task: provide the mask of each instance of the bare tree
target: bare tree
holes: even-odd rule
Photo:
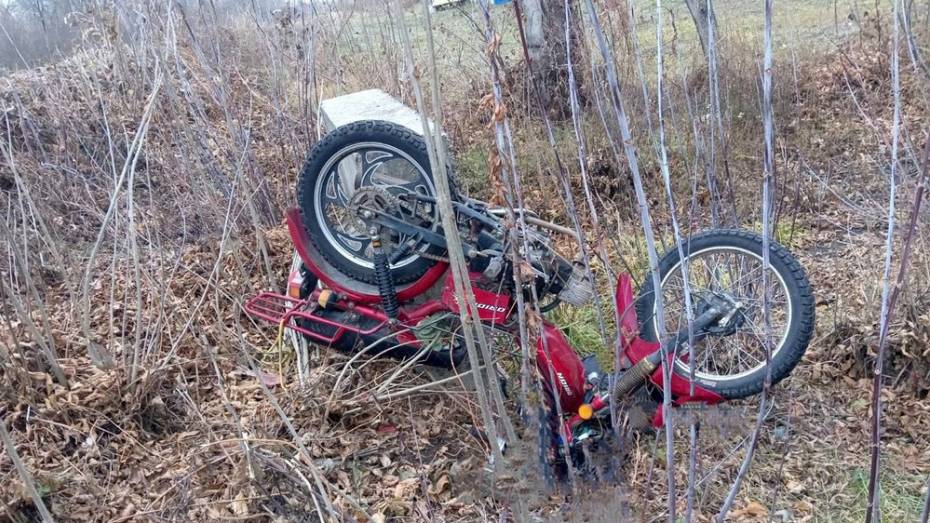
[[[712,31],[716,33],[716,18],[713,9],[712,3],[707,0],[684,0],[695,24],[701,45],[705,55],[708,51],[708,45],[709,35]]]
[[[547,111],[558,117],[566,117],[570,114],[569,97],[567,90],[567,71],[564,65],[567,47],[579,45],[576,36],[567,41],[563,38],[565,34],[565,18],[562,12],[562,2],[558,0],[514,0],[515,11],[522,13],[528,56],[527,73],[533,76],[532,80],[540,89],[543,103]]]
[[[528,71],[537,85],[541,86],[543,101],[548,111],[553,115],[567,118],[570,114],[567,72],[564,62],[568,46],[577,47],[579,43],[576,36],[570,32],[571,38],[567,40],[559,37],[565,34],[565,25],[566,21],[561,9],[562,3],[558,0],[514,0],[514,7],[522,13],[529,56],[529,60],[532,64]],[[712,2],[708,0],[684,0],[694,22],[704,54],[708,54],[708,43],[714,39],[717,25]]]

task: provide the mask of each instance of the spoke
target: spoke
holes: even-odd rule
[[[761,265],[757,265],[755,268],[751,269],[748,273],[744,274],[740,274],[734,282],[734,287],[737,287],[739,283],[750,276],[754,275],[757,271],[761,273],[761,269],[762,269]],[[772,272],[775,272],[773,271],[769,270]]]
[[[761,332],[764,336],[765,331],[749,318],[744,316],[745,321],[751,325],[751,330],[740,329],[739,332],[752,333],[760,342],[765,343],[764,339],[760,337],[758,333]],[[773,353],[778,350],[779,347],[773,348]],[[774,333],[774,327],[776,326],[769,324],[773,327],[772,330]],[[785,324],[784,327],[788,327]]]
[[[366,258],[370,257],[368,252],[371,241],[370,238],[353,236],[336,231],[336,236],[340,243],[348,250]]]
[[[780,342],[788,328],[790,320],[790,296],[776,270],[770,268],[767,286],[760,285],[764,267],[755,256],[726,249],[708,251],[685,261],[689,264],[689,286],[693,296],[711,292],[725,293],[744,306],[738,317],[744,323],[728,336],[709,336],[695,347],[695,373],[718,379],[753,371],[765,366],[765,346],[771,346],[773,354],[780,350]],[[670,332],[678,332],[686,322],[684,303],[684,283],[679,265],[673,273],[666,278],[662,291],[666,298],[666,325]],[[766,319],[762,317],[763,302],[767,302],[770,343],[766,343],[766,332],[757,324]],[[690,366],[687,355],[683,354],[676,359],[686,370]]]
[[[361,175],[357,177],[357,181],[356,188],[365,186],[380,185],[372,182],[372,178],[378,173],[380,167],[392,159],[396,158],[392,152],[380,150],[361,150],[358,154],[360,165],[360,171]]]
[[[324,208],[328,202],[329,203],[344,207],[347,203],[350,196],[346,194],[344,188],[339,181],[338,173],[336,176],[330,175],[325,181],[321,198]],[[335,167],[334,169],[331,173],[335,172]]]
[[[737,299],[746,306],[747,304],[752,305],[744,308],[746,309],[755,309],[762,310],[762,298],[753,298],[746,296],[738,296]],[[787,305],[788,301],[787,296],[778,300],[770,298],[769,299],[770,310],[775,309],[775,305]]]
[[[744,372],[753,369],[761,363],[759,360],[748,351],[743,348],[743,344],[729,337],[725,339],[725,340],[737,356],[738,366],[735,372]],[[749,365],[745,365],[743,361],[747,359],[755,359],[755,362],[749,362]]]

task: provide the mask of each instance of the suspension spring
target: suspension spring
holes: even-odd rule
[[[649,357],[645,357],[628,370],[615,382],[611,392],[614,401],[620,401],[647,379],[657,367],[655,363],[651,361]]]
[[[396,319],[399,308],[393,277],[390,270],[388,257],[383,248],[380,237],[376,232],[371,235],[371,243],[373,251],[373,260],[375,277],[384,311],[387,316],[392,320]]]

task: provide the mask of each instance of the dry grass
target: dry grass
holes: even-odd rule
[[[114,2],[82,21],[84,38],[74,54],[52,65],[17,71],[0,79],[0,208],[2,215],[0,273],[9,287],[0,303],[0,414],[48,506],[60,520],[311,520],[332,506],[343,518],[463,521],[497,520],[503,503],[525,497],[539,515],[559,521],[585,514],[592,521],[629,509],[637,520],[663,519],[663,459],[653,456],[651,434],[631,441],[622,486],[589,485],[584,509],[544,490],[538,482],[488,477],[475,400],[459,388],[378,403],[363,396],[393,374],[391,362],[349,362],[325,350],[316,350],[309,382],[298,384],[289,353],[271,349],[274,329],[253,323],[240,309],[243,297],[283,282],[291,250],[281,223],[281,210],[292,203],[297,170],[317,132],[316,109],[319,99],[363,88],[380,87],[410,103],[392,28],[380,2],[361,3],[353,16],[325,9],[314,18],[305,4],[288,17],[266,11],[219,14],[205,7],[167,8],[158,3]],[[868,466],[868,386],[876,342],[889,116],[887,30],[873,15],[847,18],[853,2],[837,2],[839,24],[834,24],[833,1],[779,1],[776,109],[780,198],[778,235],[798,253],[817,291],[818,333],[802,364],[778,390],[758,454],[737,503],[734,519],[781,517],[783,521],[845,521],[863,518]],[[892,330],[883,445],[883,511],[888,522],[916,520],[930,467],[929,412],[930,228],[922,221],[908,290]],[[741,225],[757,225],[761,163],[757,85],[758,12],[736,0],[717,3],[724,38],[721,55],[731,180]],[[443,11],[436,18],[445,114],[464,184],[477,196],[486,185],[489,117],[478,105],[489,87],[481,37],[464,12]],[[678,201],[696,203],[691,229],[707,227],[710,206],[688,112],[707,130],[706,71],[694,51],[694,38],[682,9],[675,7],[679,57],[669,64],[669,145]],[[625,166],[615,164],[591,99],[584,114],[590,170],[602,221],[619,240],[609,245],[616,267],[641,276],[647,266]],[[529,116],[514,33],[507,30],[503,47],[519,165],[530,204],[548,219],[569,223],[550,176],[555,167],[539,121]],[[910,201],[916,169],[912,151],[928,115],[926,79],[909,68],[905,73],[905,124],[911,152],[904,155],[902,202]],[[702,443],[705,469],[745,438],[752,423],[723,422],[709,413]],[[6,454],[0,458],[0,497],[9,520],[30,520],[36,512]],[[579,347],[611,362],[588,308],[553,313]],[[742,456],[737,452],[699,487],[701,521],[714,514]],[[660,195],[661,182],[644,118],[635,122],[649,194]],[[653,34],[649,2],[640,2],[636,28],[648,72]],[[632,61],[621,63],[633,115],[647,112]],[[557,141],[580,191],[570,125],[557,122]],[[671,238],[667,204],[658,196],[651,201],[659,237]],[[619,55],[629,58],[630,42],[619,15],[609,20]],[[513,453],[512,470],[532,470],[533,448]],[[423,371],[415,368],[400,377],[397,388],[426,382]],[[495,9],[496,23],[512,28],[510,8]],[[113,360],[110,368],[91,365],[94,349]],[[423,27],[418,8],[407,15],[411,27]],[[686,438],[676,465],[683,479]],[[60,366],[67,385],[54,381],[54,363]],[[414,44],[421,47],[425,34],[414,31]]]

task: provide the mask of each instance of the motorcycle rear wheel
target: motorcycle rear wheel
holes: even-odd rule
[[[738,399],[759,393],[763,388],[766,375],[765,355],[767,345],[770,353],[771,380],[773,384],[787,377],[801,359],[812,337],[815,321],[813,292],[804,270],[788,250],[776,242],[769,241],[769,269],[767,276],[769,318],[767,327],[763,315],[762,263],[763,249],[761,236],[744,230],[713,230],[693,236],[683,250],[688,260],[687,269],[694,316],[700,313],[701,293],[718,292],[726,294],[746,306],[736,315],[736,328],[712,333],[697,343],[694,349],[694,380],[696,384],[727,399]],[[663,295],[666,336],[671,336],[686,325],[682,263],[677,248],[669,251],[659,260],[659,271]],[[641,326],[641,338],[657,342],[659,329],[652,275],[647,275],[637,300],[637,313]],[[687,379],[691,372],[688,348],[680,348],[674,371]]]
[[[379,206],[388,214],[404,220],[404,212],[397,208],[398,197],[415,193],[436,199],[437,193],[424,139],[405,127],[385,121],[358,121],[339,127],[325,136],[310,150],[298,180],[298,201],[309,238],[323,257],[346,277],[372,284],[376,283],[370,240],[371,236],[366,223],[357,219],[350,210],[363,197],[367,197],[370,205]],[[436,246],[421,242],[390,266],[395,284],[404,284],[418,280],[446,251]],[[440,232],[437,205],[420,203],[417,214],[431,217],[433,231]],[[384,227],[381,232],[382,241],[390,248],[403,243],[410,238]],[[451,173],[451,167],[447,167],[454,200],[457,192]]]

